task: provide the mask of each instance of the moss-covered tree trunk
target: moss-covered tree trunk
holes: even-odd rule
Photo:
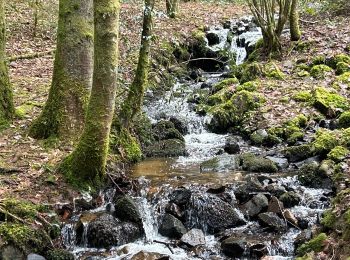
[[[166,0],[166,5],[167,15],[171,18],[175,18],[177,16],[179,9],[179,0]]]
[[[95,25],[94,50],[94,61],[93,82],[91,94],[88,106],[84,129],[82,135],[76,148],[63,162],[59,168],[66,176],[71,183],[77,186],[83,186],[83,184],[90,184],[95,185],[99,183],[104,176],[109,144],[109,135],[114,112],[115,104],[116,88],[118,64],[118,43],[119,17],[120,5],[119,0],[94,0],[94,21]]]
[[[4,4],[4,0],[0,0],[0,129],[8,125],[9,121],[13,118],[14,114],[14,107],[13,102],[12,91],[9,79],[8,69],[6,59],[5,47],[6,43],[6,39],[5,32],[6,32],[5,25],[5,17]]]
[[[289,22],[290,20],[290,28],[291,40],[293,41],[297,41],[300,39],[301,35],[301,34],[299,26],[299,21],[298,4],[298,0],[292,0],[291,8],[290,13]]]
[[[57,137],[63,140],[76,140],[79,136],[83,128],[87,104],[91,89],[92,82],[93,60],[93,0],[59,0],[59,16],[57,36],[57,47],[55,57],[53,76],[48,99],[41,114],[33,123],[30,129],[30,135],[35,138],[42,139],[53,137]]]

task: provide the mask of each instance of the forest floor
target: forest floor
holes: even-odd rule
[[[61,176],[54,175],[54,168],[71,149],[70,147],[30,138],[27,134],[28,127],[39,114],[47,98],[52,75],[53,63],[53,54],[47,54],[37,58],[23,59],[17,59],[13,57],[31,53],[46,53],[54,50],[58,1],[45,1],[39,12],[39,22],[34,37],[33,10],[26,1],[18,1],[7,6],[8,29],[7,53],[11,59],[10,66],[11,81],[14,89],[14,98],[18,116],[13,122],[11,126],[0,134],[0,168],[13,169],[18,172],[0,175],[0,197],[18,197],[25,198],[35,203],[51,203],[68,201],[78,194],[66,184]],[[335,75],[331,75],[322,80],[317,80],[310,78],[299,78],[292,75],[293,66],[298,59],[309,61],[317,55],[324,55],[331,56],[338,53],[342,53],[350,40],[349,18],[316,16],[304,16],[301,24],[303,33],[302,41],[309,43],[312,47],[300,52],[285,39],[285,53],[284,58],[276,63],[287,76],[285,80],[270,80],[263,82],[263,87],[260,91],[266,97],[268,102],[264,107],[263,119],[259,123],[261,128],[266,124],[279,124],[299,114],[311,109],[292,101],[292,96],[296,90],[309,90],[316,86],[328,86],[334,79]],[[177,19],[170,19],[164,14],[165,6],[157,6],[156,11],[154,51],[162,42],[173,41],[183,41],[186,37],[190,36],[192,31],[199,27],[214,25],[226,20],[239,17],[249,13],[247,8],[237,4],[192,1],[180,4],[180,13]],[[131,81],[137,58],[142,18],[142,2],[124,3],[121,10],[120,47],[120,81],[124,87]]]

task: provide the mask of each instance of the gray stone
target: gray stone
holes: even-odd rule
[[[142,223],[142,219],[140,213],[136,204],[133,199],[130,196],[126,195],[116,197],[114,207],[115,205],[115,210],[114,215],[118,218],[123,221],[129,221],[134,222],[140,224]]]
[[[288,168],[289,165],[288,160],[287,158],[278,157],[270,156],[266,156],[266,158],[272,161],[277,165],[279,169],[284,169]]]
[[[0,248],[0,259],[3,260],[24,260],[25,258],[24,253],[23,255],[22,251],[15,247],[10,245]]]
[[[171,238],[175,238],[177,239],[182,237],[187,231],[185,227],[181,221],[173,216],[169,214],[165,214],[163,218],[162,223],[159,228],[159,233],[164,236]]]
[[[202,230],[198,229],[193,229],[191,230],[182,236],[180,241],[188,246],[193,247],[200,245],[204,245],[205,243],[205,236]]]
[[[259,219],[261,224],[263,225],[271,228],[278,231],[282,231],[282,230],[286,229],[286,224],[283,219],[279,217],[276,213],[270,212],[266,212],[268,213],[260,213],[258,216]]]
[[[223,154],[214,158],[201,163],[200,167],[200,171],[201,173],[212,172],[220,172],[233,170],[238,169],[238,161],[236,158],[236,156],[232,155]]]
[[[30,254],[27,256],[27,260],[46,260],[43,256],[36,254],[32,254],[34,253]]]
[[[265,195],[261,194],[257,194],[249,201],[243,205],[243,210],[249,217],[253,217],[257,215],[262,212],[262,211],[268,207],[268,200]]]

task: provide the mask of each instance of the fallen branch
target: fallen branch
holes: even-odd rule
[[[219,62],[223,64],[225,64],[228,62],[224,62],[218,59],[212,58],[197,58],[193,59],[190,59],[186,61],[180,63],[183,64],[187,64],[191,62],[192,61],[208,60],[211,60]]]
[[[9,168],[11,169],[4,168],[0,168],[0,174],[5,174],[18,173],[23,172],[23,171],[19,169]]]
[[[19,217],[11,213],[2,207],[0,205],[0,212],[11,217],[16,220],[22,223],[27,225],[31,225],[32,224]]]
[[[9,62],[23,59],[32,59],[42,57],[49,54],[54,54],[55,50],[50,50],[48,51],[40,52],[24,54],[16,56],[10,57],[8,60]]]
[[[157,243],[162,244],[166,246],[167,246],[167,247],[173,255],[174,253],[174,252],[170,246],[170,244],[166,242],[155,240],[152,241],[155,243]]]
[[[123,191],[116,182],[115,182],[110,174],[107,174],[107,175],[110,179],[114,185],[115,185],[119,192],[123,194],[124,196],[125,194]]]

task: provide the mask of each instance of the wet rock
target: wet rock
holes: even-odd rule
[[[196,70],[192,70],[190,74],[190,78],[194,80],[197,80],[203,76],[203,71],[200,69],[194,69]]]
[[[92,199],[89,199],[82,197],[74,200],[75,209],[78,210],[87,211],[85,210],[90,210],[94,208],[93,201]]]
[[[232,23],[230,20],[227,20],[223,22],[223,28],[226,29],[231,29]]]
[[[185,144],[185,142],[178,139],[170,139],[166,140],[162,140],[154,143],[146,148],[145,148],[144,152],[145,156],[150,157],[170,157],[183,156],[187,155]]]
[[[170,259],[170,257],[164,254],[157,253],[155,252],[151,252],[141,251],[131,257],[130,260],[165,260]]]
[[[301,245],[308,241],[312,238],[312,234],[311,230],[303,230],[296,238],[294,241],[294,245],[296,249],[297,248]]]
[[[196,227],[209,232],[210,233],[214,233],[230,227],[236,227],[245,224],[246,222],[242,213],[231,205],[214,195],[204,193],[202,194],[198,194],[192,195],[191,202],[190,206],[188,210],[188,216],[190,217],[188,225],[192,227]]]
[[[240,166],[241,164],[243,170],[253,172],[258,172],[273,173],[278,171],[276,164],[272,161],[268,159],[264,158],[260,156],[257,156],[251,153],[247,153],[240,155]]]
[[[175,128],[183,135],[189,134],[188,133],[188,128],[186,124],[186,123],[175,117],[172,117],[168,120],[173,123]]]
[[[201,173],[212,172],[220,172],[238,169],[238,161],[235,156],[231,155],[223,154],[214,158],[201,163],[200,167],[200,171]]]
[[[177,139],[184,141],[184,139],[182,135],[175,127],[174,123],[170,121],[165,120],[161,120],[155,125],[154,126],[152,130],[155,140],[160,141],[158,140]]]
[[[165,208],[165,212],[170,214],[174,216],[179,219],[182,219],[184,215],[184,214],[181,209],[177,204],[173,203],[168,203]]]
[[[285,193],[286,191],[285,187],[282,186],[277,183],[272,183],[266,186],[266,191],[267,191],[273,195],[278,197]]]
[[[169,196],[170,202],[172,202],[180,206],[182,206],[188,203],[190,200],[192,194],[191,190],[185,188],[181,188],[173,191]]]
[[[270,212],[266,212],[268,213],[261,213],[258,215],[259,221],[262,225],[266,226],[273,229],[277,231],[280,231],[286,229],[286,224],[283,219],[279,217],[276,213]]]
[[[268,200],[265,195],[261,194],[258,194],[253,197],[253,198],[243,205],[242,209],[249,217],[253,217],[257,215],[262,212],[262,211],[268,207]]]
[[[182,236],[180,242],[188,246],[193,247],[206,244],[205,243],[205,236],[202,230],[198,229],[191,229],[191,230]]]
[[[129,196],[127,195],[122,195],[124,196],[120,196],[115,199],[115,209],[114,216],[123,221],[127,221],[134,222],[140,224],[142,223],[142,220],[141,215],[137,206],[133,199]]]
[[[50,250],[47,254],[47,258],[50,260],[74,260],[76,259],[74,255],[70,252],[66,250],[62,249],[53,249],[55,250]],[[87,258],[86,260],[88,260]]]
[[[291,211],[289,210],[284,210],[283,215],[288,222],[289,220],[289,224],[290,222],[294,227],[297,226],[298,226],[298,221]]]
[[[13,259],[24,260],[25,258],[25,257],[21,250],[11,245],[7,245],[7,246],[0,248],[0,259],[5,260],[15,260]]]
[[[230,257],[238,258],[243,256],[244,253],[246,249],[247,243],[242,239],[237,239],[236,237],[232,237],[225,240],[221,243],[221,248],[224,254]]]
[[[278,200],[277,197],[273,196],[272,196],[269,202],[268,208],[267,211],[269,212],[276,213],[280,213],[282,212],[284,208],[283,203]]]
[[[27,260],[46,260],[46,258],[40,255],[36,254],[32,254],[34,253],[30,254],[27,256]]]
[[[307,219],[301,218],[297,218],[298,222],[298,226],[303,230],[307,229],[309,226],[309,221]]]
[[[303,144],[303,145],[287,147],[284,151],[284,153],[287,158],[289,162],[296,162],[304,160],[313,156],[315,152],[315,150],[313,146],[309,144]]]
[[[162,220],[162,223],[159,228],[159,233],[164,236],[171,238],[175,238],[177,239],[182,237],[187,231],[183,224],[180,220],[169,214],[165,214]]]
[[[301,198],[296,192],[290,191],[292,192],[287,192],[280,196],[279,199],[283,204],[286,208],[290,208],[295,206],[299,204],[301,200]]]
[[[243,203],[249,200],[251,195],[250,194],[254,192],[260,192],[264,191],[264,187],[256,177],[253,177],[249,179],[248,178],[247,182],[237,187],[238,188],[234,191],[235,197],[240,201],[238,202]]]
[[[89,247],[106,248],[112,246],[117,246],[134,241],[142,236],[142,233],[140,229],[138,224],[133,223],[129,222],[123,222],[115,218],[109,214],[103,214],[91,223],[88,227],[87,232],[87,238]]]
[[[264,142],[265,138],[269,137],[268,136],[268,134],[266,130],[264,129],[260,129],[255,131],[250,135],[250,140],[251,140],[253,144],[258,145],[262,145]]]
[[[266,156],[266,159],[268,159],[272,161],[277,165],[279,169],[284,169],[288,168],[289,164],[288,161],[288,159],[280,157],[270,156]]]
[[[207,36],[209,46],[215,45],[220,43],[220,38],[218,34],[217,36],[217,34],[213,32],[210,32],[206,34],[206,38]]]
[[[308,187],[313,188],[317,188],[332,189],[333,183],[332,185],[332,181],[326,174],[325,176],[323,171],[320,171],[319,164],[315,162],[304,165],[304,166],[301,167],[298,173],[298,179],[301,184]]]
[[[233,138],[228,138],[225,143],[224,150],[226,153],[231,154],[236,154],[240,152],[240,146],[237,140]]]
[[[219,194],[224,192],[226,188],[226,186],[218,184],[217,185],[213,184],[215,185],[211,185],[208,189],[207,192],[210,193],[215,194]]]

